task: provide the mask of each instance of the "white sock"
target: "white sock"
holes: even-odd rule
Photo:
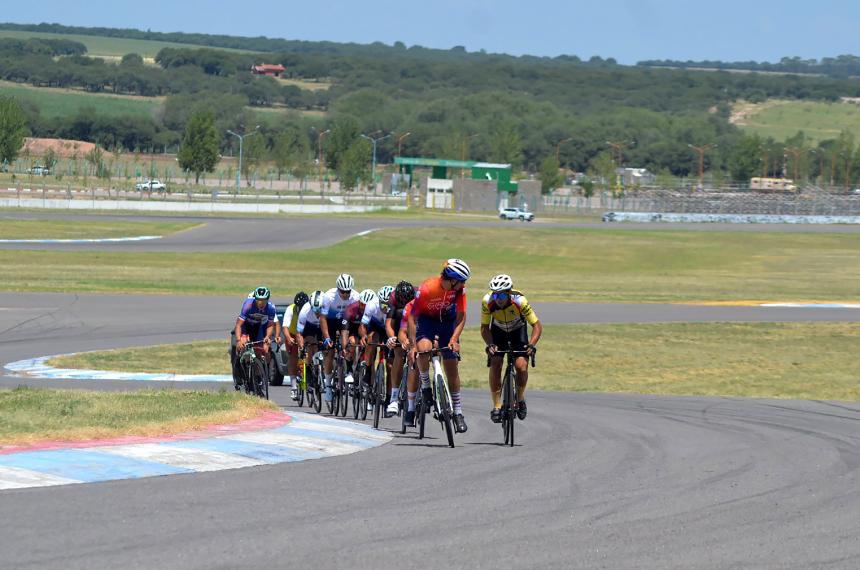
[[[419,372],[420,384],[422,389],[428,388],[430,387],[429,372],[429,371],[425,373],[423,372]]]
[[[332,378],[331,374],[324,374],[324,384],[326,387],[330,387],[332,382]]]
[[[416,400],[417,392],[407,392],[407,398],[408,396],[407,405],[408,403],[407,411],[415,411],[416,404]]]
[[[454,414],[462,414],[462,410],[461,393],[459,392],[451,392],[451,399],[452,401]]]
[[[391,398],[389,398],[393,401],[397,399],[399,395],[399,388],[392,388],[391,391]]]

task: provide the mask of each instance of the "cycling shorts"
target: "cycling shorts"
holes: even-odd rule
[[[455,323],[452,321],[446,322],[423,316],[418,317],[416,324],[416,340],[427,339],[432,342],[437,335],[439,338],[439,347],[442,348],[449,344],[455,328]],[[443,359],[449,360],[457,358],[455,354],[450,350],[446,350],[441,352]]]
[[[492,342],[501,350],[508,350],[508,342],[510,341],[512,350],[519,351],[525,351],[528,345],[527,330],[527,326],[522,326],[517,329],[507,332],[496,326],[491,326],[490,329],[492,337]],[[497,355],[498,358],[504,355]]]

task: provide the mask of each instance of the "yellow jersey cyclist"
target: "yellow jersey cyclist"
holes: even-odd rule
[[[284,345],[287,356],[287,379],[290,383],[291,389],[291,396],[294,401],[297,401],[298,352],[297,333],[298,321],[300,313],[305,304],[309,303],[309,297],[305,292],[301,291],[295,295],[294,299],[292,304],[288,306],[283,315],[282,328],[284,340]]]
[[[487,352],[491,359],[489,382],[493,408],[491,412],[491,420],[497,423],[501,422],[501,372],[503,361],[503,354],[497,354],[496,350],[507,350],[509,341],[511,350],[533,354],[542,333],[542,327],[538,317],[522,293],[513,289],[513,280],[508,274],[501,274],[492,278],[489,283],[490,292],[483,297],[481,313],[481,335],[487,346]],[[528,377],[528,360],[526,355],[518,355],[515,361],[517,392],[517,417],[522,420],[527,416],[525,394]],[[531,338],[526,337],[528,325],[532,326]]]

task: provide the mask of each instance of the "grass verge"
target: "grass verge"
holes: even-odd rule
[[[860,343],[860,323],[688,323],[682,324],[546,325],[535,368],[530,371],[529,388],[558,391],[619,392],[649,394],[843,400],[860,400],[860,359],[856,359],[856,348]],[[230,374],[225,340],[81,354],[54,359],[50,364],[57,367],[149,372]],[[461,371],[465,387],[485,389],[487,381],[486,357],[476,327],[470,327],[463,336]]]
[[[201,225],[194,223],[170,222],[129,222],[107,221],[75,221],[53,220],[15,220],[3,219],[0,223],[0,239],[93,239],[146,236],[164,236]]]
[[[277,408],[274,404],[257,398],[223,390],[216,392],[165,390],[145,390],[133,392],[106,392],[38,389],[20,387],[12,390],[0,390],[0,445],[24,444],[48,440],[77,441],[126,435],[157,436],[198,430],[210,425],[233,423],[254,417],[264,410]]]
[[[473,271],[471,302],[476,302],[488,279],[498,273],[511,273],[515,282],[532,300],[600,302],[677,302],[755,300],[821,300],[850,301],[860,299],[860,234],[746,233],[659,230],[630,232],[623,230],[525,227],[519,223],[490,228],[463,227],[413,230],[384,230],[321,249],[282,252],[198,253],[142,253],[114,252],[0,251],[0,290],[125,293],[244,294],[254,283],[266,283],[278,299],[298,291],[329,287],[333,276],[345,271],[353,274],[360,289],[408,279],[417,282],[438,272],[441,261],[454,256],[467,260]]]

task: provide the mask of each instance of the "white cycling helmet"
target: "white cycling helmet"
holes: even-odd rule
[[[373,290],[369,289],[364,289],[366,290],[361,291],[359,298],[361,303],[366,305],[373,301],[373,300],[377,298],[376,294]]]
[[[323,303],[323,295],[322,291],[317,290],[312,293],[310,297],[310,301],[311,308],[314,313],[318,313],[321,311]]]
[[[378,290],[377,295],[381,303],[387,303],[391,295],[394,291],[394,287],[390,285],[385,285]]]
[[[354,280],[352,276],[348,274],[344,273],[339,275],[336,282],[336,286],[338,290],[345,291],[351,291],[354,287]]]
[[[508,290],[512,289],[513,285],[512,279],[509,275],[505,274],[499,274],[492,278],[489,282],[489,287],[491,291],[495,292],[499,292]]]
[[[447,277],[465,282],[470,278],[470,269],[466,262],[460,259],[453,258],[447,260],[444,265],[442,273]]]

